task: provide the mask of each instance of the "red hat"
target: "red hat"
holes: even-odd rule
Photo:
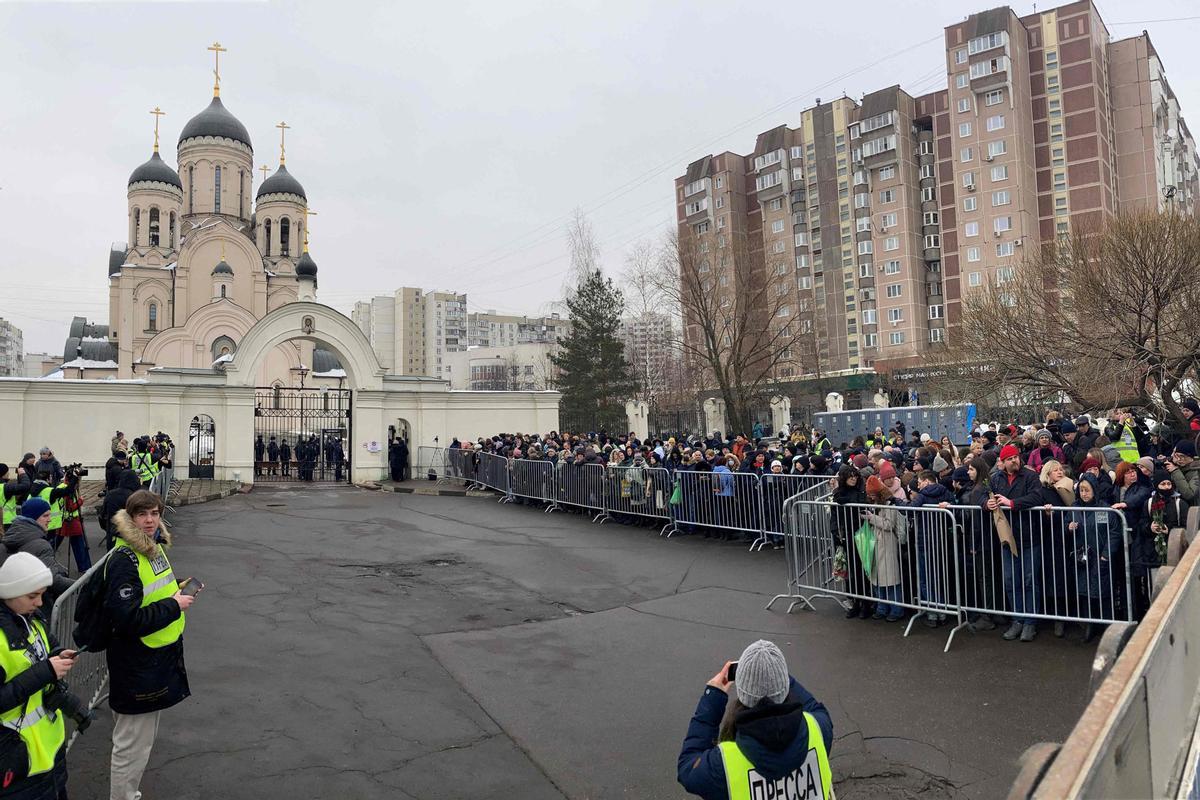
[[[1019,449],[1014,445],[1008,444],[1001,449],[999,457],[1001,461],[1014,457],[1019,457],[1020,453]]]
[[[1087,457],[1082,461],[1081,471],[1085,472],[1090,469],[1095,468],[1099,469],[1101,466],[1100,462],[1096,459],[1091,457]]]

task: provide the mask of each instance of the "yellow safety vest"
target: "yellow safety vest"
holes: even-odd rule
[[[832,775],[822,733],[814,717],[805,711],[804,715],[808,729],[809,749],[804,763],[790,774],[782,778],[772,781],[762,777],[733,741],[726,741],[719,744],[726,776],[730,800],[759,800],[763,798],[777,798],[781,800],[833,800]]]
[[[2,524],[6,527],[14,521],[19,509],[15,494],[11,496],[6,495],[3,505],[2,520]]]
[[[148,453],[135,453],[133,457],[132,466],[140,481],[144,483],[151,481],[156,473],[155,464],[152,454]]]
[[[144,608],[159,600],[172,597],[180,590],[169,561],[161,544],[158,549],[158,555],[152,559],[135,550],[122,538],[116,537],[113,548],[124,547],[136,555],[138,566],[138,575],[143,595],[140,608]],[[185,628],[185,614],[181,611],[180,616],[163,628],[141,637],[142,643],[151,648],[161,648],[172,644],[179,640]]]
[[[0,713],[0,725],[17,732],[25,746],[29,761],[28,776],[34,776],[48,772],[53,768],[56,756],[65,743],[65,727],[61,715],[44,707],[44,689],[39,689],[25,703]],[[5,636],[0,636],[0,664],[9,682],[18,675],[49,656],[51,650],[49,637],[43,624],[37,618],[29,621],[31,630],[28,648],[14,650]],[[40,642],[42,653],[38,653],[34,648],[35,641]]]
[[[48,533],[61,529],[63,520],[63,499],[51,500],[52,487],[48,486],[39,492],[38,497],[44,500],[49,504],[51,516],[46,529]],[[67,485],[61,482],[59,486],[53,488],[63,488]]]
[[[1135,463],[1138,461],[1140,454],[1132,428],[1126,423],[1118,439],[1112,443],[1123,460],[1130,463]]]

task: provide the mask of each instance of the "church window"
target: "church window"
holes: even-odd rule
[[[140,245],[140,209],[135,209],[134,212],[133,239],[133,247]]]
[[[272,224],[270,218],[264,221],[264,256],[271,256],[271,244]]]
[[[156,303],[151,303],[148,308],[148,331],[157,331],[157,315],[158,309]]]
[[[188,166],[188,213],[194,213],[194,166]]]
[[[290,255],[290,220],[286,217],[282,217],[279,222],[280,248],[280,255],[285,257]]]
[[[214,213],[221,214],[221,168],[219,165],[214,168]]]
[[[174,250],[176,245],[175,242],[176,229],[177,225],[175,212],[172,211],[169,216],[169,245],[170,249]]]
[[[226,286],[227,285],[223,284],[220,287],[220,297],[225,299],[226,295]]]
[[[160,213],[158,208],[151,208],[149,212],[149,245],[156,247],[160,245]]]
[[[245,174],[244,170],[239,170],[239,217],[244,217],[245,181]]]

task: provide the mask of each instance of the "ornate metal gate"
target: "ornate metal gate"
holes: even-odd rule
[[[201,414],[194,417],[189,427],[188,446],[189,469],[188,476],[193,479],[213,479],[215,468],[215,425],[213,420],[208,414]]]
[[[255,393],[254,482],[350,482],[351,390],[327,388],[257,387]]]

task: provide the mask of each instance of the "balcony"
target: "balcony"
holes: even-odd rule
[[[976,93],[1005,85],[1009,82],[1010,60],[1007,55],[1003,55],[971,63],[970,68],[970,84],[972,91]]]

